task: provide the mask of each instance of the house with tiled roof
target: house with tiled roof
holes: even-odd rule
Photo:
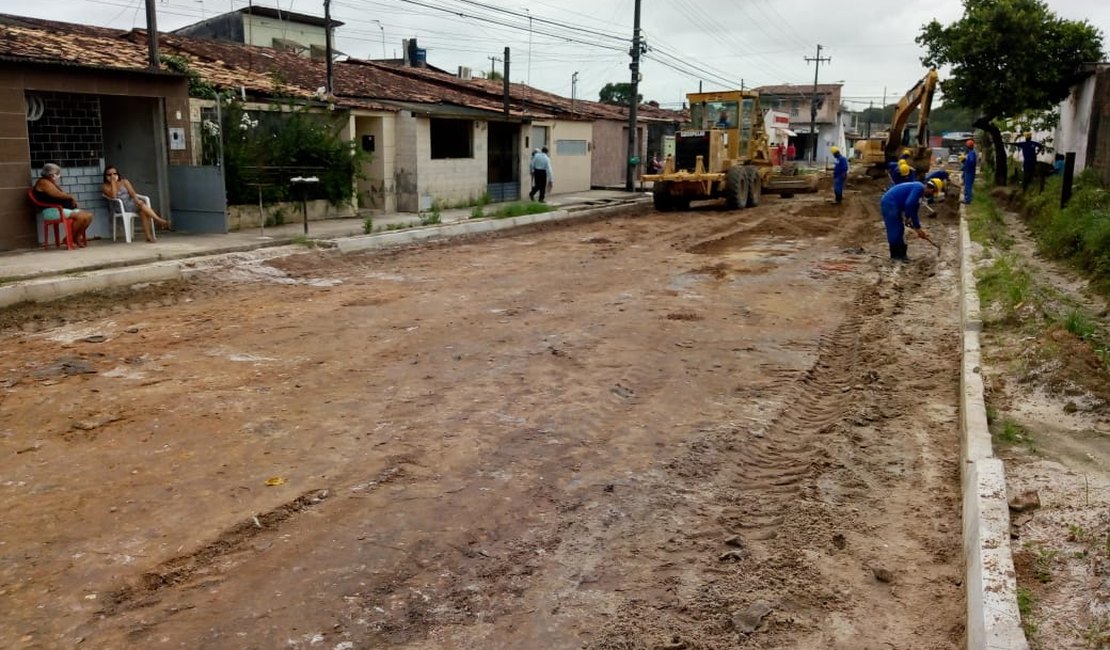
[[[789,116],[789,135],[787,143],[795,146],[798,160],[812,160],[813,146],[817,145],[816,162],[827,162],[832,159],[828,149],[835,145],[847,151],[846,133],[848,129],[847,118],[842,104],[841,95],[842,84],[819,84],[815,85],[766,85],[753,89],[760,94],[761,109],[784,113]],[[817,108],[816,115],[811,114],[815,103]],[[811,132],[811,120],[813,121],[815,133]]]
[[[49,138],[21,113],[9,113],[8,122],[30,125],[18,144],[21,173],[11,173],[5,195],[9,211],[4,222],[13,234],[0,247],[20,247],[33,242],[35,228],[25,222],[30,209],[19,200],[32,168],[44,161],[63,161],[69,179],[86,178],[77,190],[102,212],[96,184],[106,163],[117,164],[142,190],[150,190],[156,209],[190,230],[226,231],[228,224],[223,200],[221,167],[202,164],[213,157],[203,150],[202,125],[218,122],[216,100],[187,96],[190,78],[237,98],[246,111],[263,112],[292,103],[339,118],[344,136],[371,154],[357,183],[357,204],[339,209],[342,215],[360,210],[419,211],[436,204],[459,205],[487,195],[494,201],[520,199],[528,190],[529,149],[546,146],[550,149],[557,192],[568,192],[623,183],[627,169],[627,117],[625,108],[557,96],[531,87],[449,74],[407,56],[403,62],[346,60],[334,62],[330,95],[324,92],[328,65],[289,48],[258,47],[228,40],[198,38],[178,33],[158,35],[158,52],[176,61],[177,73],[150,66],[147,34],[144,30],[120,31],[0,15],[0,77],[11,80],[5,89],[8,105],[42,107],[43,125],[77,106],[88,105],[87,112],[66,128],[85,129],[81,157],[67,157],[45,145]],[[681,114],[644,106],[638,124],[641,159],[652,127],[673,128]],[[89,233],[105,235],[109,226],[106,213]],[[22,73],[30,67],[48,72],[34,77]],[[168,88],[158,96],[148,85],[157,83]],[[57,97],[40,93],[73,90]]]
[[[147,45],[130,39],[127,32],[0,15],[0,125],[5,137],[0,140],[0,250],[35,247],[41,237],[41,229],[33,219],[26,193],[44,163],[53,162],[63,165],[62,187],[97,215],[89,236],[111,236],[111,224],[99,188],[106,159],[125,170],[135,185],[151,197],[157,210],[168,212],[170,196],[169,167],[189,162],[187,78],[150,65]]]

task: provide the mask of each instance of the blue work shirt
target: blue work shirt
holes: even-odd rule
[[[849,169],[849,164],[847,158],[838,152],[835,156],[836,162],[833,171],[834,178],[845,178]]]
[[[967,153],[964,161],[961,167],[961,171],[965,174],[973,177],[977,170],[977,155],[975,150],[971,149]]]
[[[880,201],[880,207],[897,209],[898,213],[910,219],[915,229],[920,229],[921,225],[918,216],[919,205],[926,188],[923,182],[907,182],[895,185],[888,189],[883,195]]]

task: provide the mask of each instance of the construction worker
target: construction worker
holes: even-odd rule
[[[888,167],[891,185],[896,185],[902,183],[910,182],[915,180],[915,173],[913,168],[905,158],[903,158],[895,162],[891,162]]]
[[[973,193],[973,188],[977,167],[977,155],[975,149],[975,143],[973,139],[967,139],[966,144],[968,150],[962,162],[961,167],[963,187],[963,203],[968,204],[972,203]]]
[[[835,201],[836,205],[842,202],[844,187],[849,167],[848,159],[841,154],[838,147],[833,146],[829,150],[836,160],[833,171],[833,186]]]
[[[1022,151],[1023,159],[1023,168],[1022,187],[1023,191],[1027,190],[1033,178],[1036,169],[1037,155],[1045,150],[1045,145],[1032,139],[1032,132],[1026,131],[1024,134],[1025,141],[1010,144]]]
[[[927,200],[927,203],[931,204],[937,201],[942,201],[946,198],[946,194],[950,176],[949,172],[943,169],[939,169],[930,173],[926,176],[925,181],[927,182],[935,178],[939,179],[943,182],[942,191]],[[930,216],[935,217],[932,213]]]
[[[914,230],[918,237],[924,239],[929,236],[921,226],[918,215],[919,206],[923,198],[928,199],[943,190],[943,181],[936,178],[924,183],[916,181],[894,185],[885,192],[880,201],[880,208],[886,231],[892,261],[908,262],[908,247],[904,238],[904,228],[908,225]]]

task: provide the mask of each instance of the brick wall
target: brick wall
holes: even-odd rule
[[[93,212],[94,219],[87,233],[90,239],[98,236],[106,238],[111,238],[111,227],[110,214],[105,200],[100,191],[100,186],[103,181],[103,170],[100,162],[96,161],[94,166],[63,166],[60,184],[62,190],[74,197],[80,208]],[[30,186],[41,177],[41,166],[30,170]],[[41,245],[42,233],[41,214],[36,214],[37,236]]]
[[[44,112],[40,119],[27,123],[30,143],[32,167],[40,168],[45,162],[54,162],[66,168],[98,165],[103,153],[101,115],[99,98],[94,95],[48,92],[37,92],[37,96],[43,100]]]

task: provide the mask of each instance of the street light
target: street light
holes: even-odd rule
[[[373,18],[372,22],[377,23],[381,31],[382,39],[382,44],[383,60],[387,58],[386,51],[385,37],[384,26],[380,20],[374,19]]]
[[[531,65],[532,43],[532,36],[533,32],[532,28],[533,20],[531,16],[529,7],[524,9],[528,16],[529,24],[529,38],[528,53],[527,76],[526,84],[530,85],[530,71]]]

